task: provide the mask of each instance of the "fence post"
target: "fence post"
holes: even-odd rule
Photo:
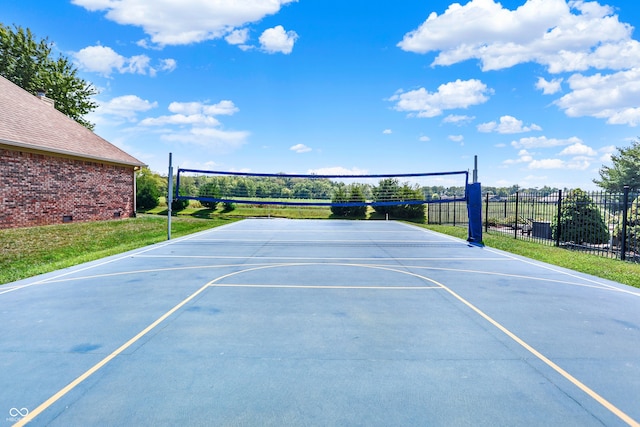
[[[556,218],[556,231],[555,246],[558,247],[560,242],[561,228],[561,223],[560,218],[561,220],[562,200],[562,190],[558,190],[558,196]]]
[[[456,225],[456,214],[457,208],[456,210],[457,204],[457,202],[454,202],[453,205],[453,222],[454,228]]]
[[[622,228],[621,253],[620,258],[622,261],[626,260],[626,248],[627,234],[628,212],[628,208],[629,206],[628,203],[630,186],[625,185],[623,189],[624,190],[623,195],[623,205]]]
[[[489,227],[488,221],[488,217],[489,199],[489,193],[486,194],[485,209],[485,232],[488,232],[488,225]]]
[[[517,239],[518,225],[518,210],[519,198],[519,194],[518,190],[515,194],[516,198],[515,199],[515,225],[514,230],[515,228],[514,237],[516,239]]]

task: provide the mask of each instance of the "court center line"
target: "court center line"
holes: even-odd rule
[[[219,283],[210,285],[213,287],[247,288],[253,288],[296,289],[330,289],[341,290],[348,289],[355,290],[359,289],[368,290],[423,290],[444,289],[440,286],[363,286],[328,285],[299,285],[259,284],[221,284]]]
[[[363,264],[336,264],[341,265],[377,269],[395,272],[419,278],[442,288],[454,297],[479,315],[510,338],[593,399],[630,426],[640,427],[639,423],[596,392],[587,386],[534,348],[505,327],[468,301],[446,286],[430,278],[415,273],[388,267],[374,266]],[[201,293],[221,280],[239,274],[262,269],[306,265],[304,264],[277,264],[250,268],[230,273],[219,277],[209,282],[178,304],[124,344],[48,399],[19,421],[15,426],[24,426],[33,419],[108,363],[113,359],[139,340],[178,310]]]

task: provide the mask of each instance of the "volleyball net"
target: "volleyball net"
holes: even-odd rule
[[[267,205],[318,206],[388,206],[409,204],[445,203],[455,201],[465,201],[467,197],[468,171],[399,174],[353,175],[285,174],[254,173],[211,171],[179,168],[177,172],[176,198],[194,200],[206,203],[237,203]]]
[[[481,242],[481,205],[479,184],[469,184],[469,171],[434,172],[430,173],[339,175],[230,172],[177,168],[175,199],[199,201],[204,207],[215,208],[220,204],[242,204],[264,206],[269,205],[330,207],[335,216],[364,216],[370,206],[379,214],[402,219],[424,218],[426,204],[444,204],[466,202],[469,221],[469,240]]]

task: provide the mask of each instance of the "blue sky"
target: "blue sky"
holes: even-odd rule
[[[339,174],[415,173],[473,169],[473,156],[478,155],[479,179],[483,185],[596,189],[592,181],[618,147],[629,146],[637,136],[640,119],[640,44],[636,28],[640,23],[636,0],[581,1],[551,0],[478,0],[455,2],[436,0],[369,1],[357,0],[55,0],[2,0],[0,23],[28,27],[38,38],[48,37],[58,52],[74,60],[82,77],[97,86],[99,107],[90,117],[97,133],[149,165],[152,170],[166,174],[170,151],[177,167],[231,171]]]

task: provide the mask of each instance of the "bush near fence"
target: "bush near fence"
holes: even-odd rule
[[[511,234],[514,238],[531,240],[541,243],[640,263],[640,193],[627,190],[622,193],[596,192],[586,192],[581,190],[561,191],[549,194],[545,193],[519,192],[507,197],[496,197],[489,194],[484,195],[483,217],[484,231]],[[428,204],[427,224],[447,224],[464,226],[468,224],[467,206],[465,202]]]

